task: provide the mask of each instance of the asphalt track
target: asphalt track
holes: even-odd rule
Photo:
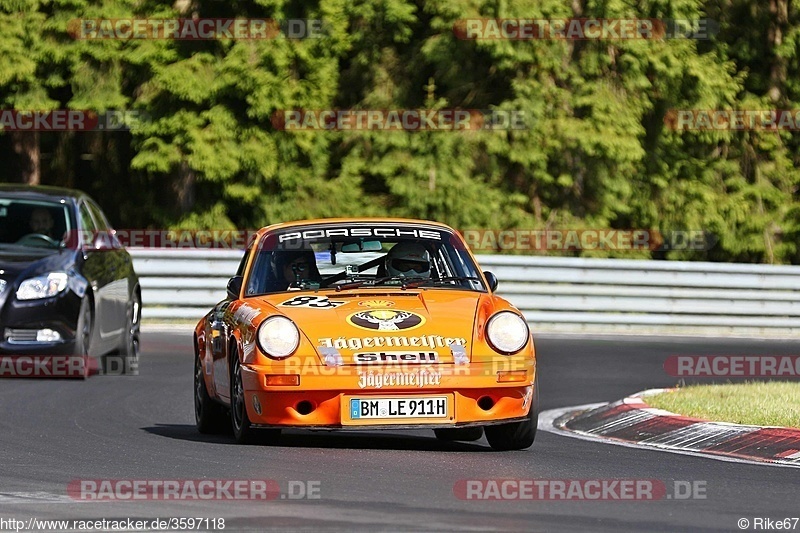
[[[238,446],[227,436],[202,437],[195,431],[193,417],[191,339],[189,331],[157,332],[145,329],[139,377],[98,376],[85,380],[4,379],[0,385],[0,518],[102,519],[188,517],[226,518],[225,531],[352,531],[739,531],[737,519],[772,518],[800,517],[800,470],[731,463],[584,441],[540,431],[532,448],[517,452],[492,452],[484,439],[474,443],[441,443],[429,431],[369,433],[286,432],[279,445]],[[668,356],[677,354],[798,355],[798,342],[738,340],[615,338],[580,338],[563,336],[538,338],[542,410],[612,400],[642,389],[674,385],[677,379],[666,375],[661,367]],[[285,489],[289,481],[319,481],[320,499],[256,501],[158,501],[76,502],[67,496],[67,484],[74,479],[200,479],[274,479]],[[675,480],[704,482],[705,499],[644,501],[480,501],[456,498],[453,488],[460,479],[657,479],[670,488]]]

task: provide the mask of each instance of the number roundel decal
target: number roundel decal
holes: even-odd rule
[[[316,309],[332,309],[342,305],[346,302],[342,301],[333,301],[324,296],[298,296],[283,302],[279,306],[290,307],[296,307]]]

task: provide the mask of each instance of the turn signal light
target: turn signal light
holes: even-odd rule
[[[527,377],[527,370],[522,370],[520,371],[503,371],[497,372],[497,382],[500,383],[518,382],[522,382],[526,381]]]
[[[265,382],[266,386],[299,386],[300,382],[300,376],[295,374],[291,375],[265,375]]]

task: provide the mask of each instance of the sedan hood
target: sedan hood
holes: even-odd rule
[[[458,346],[465,347],[468,354],[472,339],[477,306],[482,293],[454,290],[408,290],[408,291],[316,294],[308,293],[272,295],[263,299],[295,322],[323,359],[326,355],[341,356],[341,364],[420,363],[443,363],[454,362],[454,352],[464,352]]]
[[[53,271],[65,271],[72,267],[74,262],[73,252],[65,249],[59,250],[14,246],[2,246],[0,250],[0,278],[12,281],[22,277],[26,278]]]

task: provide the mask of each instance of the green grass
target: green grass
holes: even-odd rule
[[[751,382],[740,384],[706,385],[695,385],[683,387],[673,391],[645,397],[645,402],[650,406],[686,416],[709,420],[741,424],[800,428],[800,382]]]

